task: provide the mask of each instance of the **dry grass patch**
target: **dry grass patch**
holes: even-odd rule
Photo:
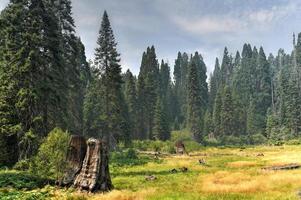
[[[250,175],[245,172],[238,172],[232,173],[225,171],[220,171],[215,173],[199,179],[200,183],[201,183],[200,188],[202,192],[217,193],[253,193],[267,190],[267,180],[262,176],[255,176],[255,177]]]
[[[252,167],[257,165],[257,163],[253,161],[234,161],[236,162],[231,162],[227,164],[229,167],[237,168],[248,167]]]
[[[147,188],[149,189],[144,189],[137,192],[133,192],[126,190],[114,190],[108,193],[92,193],[74,192],[71,196],[69,195],[61,196],[57,195],[54,199],[77,200],[143,200],[148,198],[156,193],[156,190],[152,188]]]

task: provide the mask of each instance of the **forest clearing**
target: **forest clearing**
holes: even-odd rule
[[[27,182],[23,180],[21,174],[25,172],[1,170],[0,175],[0,195],[2,200],[19,199],[55,199],[78,200],[92,199],[109,200],[134,200],[147,199],[151,200],[168,199],[183,199],[187,200],[202,199],[230,200],[237,199],[265,199],[296,200],[301,198],[297,195],[301,189],[301,169],[285,170],[273,171],[275,170],[264,170],[263,167],[294,163],[301,160],[301,146],[291,145],[283,146],[262,146],[243,148],[216,148],[212,147],[204,148],[200,151],[190,152],[189,155],[171,155],[160,157],[156,159],[151,155],[146,163],[137,163],[131,166],[130,165],[114,166],[111,167],[111,177],[115,187],[114,190],[106,194],[81,192],[71,188],[67,189],[60,189],[54,186],[44,186],[35,189],[34,182]],[[153,175],[157,178],[151,182],[144,178],[149,175]],[[13,181],[18,175],[20,178],[10,186],[8,180]],[[188,172],[181,172],[178,168],[187,167]],[[205,166],[199,163],[199,159],[204,159],[206,162]],[[172,169],[177,169],[176,173],[171,172]],[[2,186],[8,184],[5,188]],[[27,187],[33,187],[28,190]]]
[[[245,199],[266,200],[301,200],[301,4],[301,0],[254,0],[250,1],[228,0],[150,0],[0,0],[0,200],[175,200],[241,200]]]

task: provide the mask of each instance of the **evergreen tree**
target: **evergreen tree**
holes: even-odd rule
[[[227,47],[225,47],[224,52],[223,58],[221,66],[221,83],[222,85],[229,84],[230,84],[231,80],[231,76],[233,71],[232,60],[228,52]]]
[[[138,119],[137,112],[137,97],[136,90],[135,79],[133,75],[130,71],[131,70],[127,70],[125,76],[125,82],[124,80],[125,86],[124,93],[126,105],[127,105],[129,114],[128,118],[129,118],[131,128],[131,132],[133,132],[133,138],[138,139],[137,130],[137,123]]]
[[[235,129],[235,108],[234,108],[232,96],[231,91],[229,86],[225,86],[223,93],[222,101],[221,114],[220,113],[221,119],[221,131],[224,137],[225,136],[235,135],[236,130]]]
[[[187,89],[188,89],[187,103],[188,107],[188,126],[193,136],[196,141],[201,141],[202,139],[202,132],[201,134],[202,129],[201,120],[202,110],[201,103],[202,101],[200,83],[200,79],[197,60],[195,59],[199,59],[197,52],[194,57],[191,60],[189,64],[188,79]]]
[[[95,50],[95,63],[101,74],[101,81],[103,85],[104,89],[104,104],[105,110],[104,114],[105,128],[104,132],[102,134],[103,139],[109,144],[113,143],[112,139],[118,139],[122,138],[122,131],[123,123],[124,119],[122,115],[122,108],[123,110],[122,99],[121,86],[122,82],[121,71],[121,67],[119,64],[119,55],[116,48],[117,44],[108,18],[107,12],[105,10],[102,20],[98,38],[97,43],[97,47]],[[112,189],[112,185],[109,172],[108,166],[105,166],[106,163],[102,163],[101,167],[101,171],[106,173],[101,173],[100,181],[101,191],[106,191]],[[108,155],[106,154],[101,157],[108,157]],[[104,154],[107,151],[103,151]]]
[[[214,132],[215,136],[221,136],[222,132],[221,127],[221,120],[222,101],[222,97],[221,90],[218,90],[217,94],[216,94],[214,106],[213,115],[212,119],[213,117]]]
[[[60,32],[55,14],[46,9],[43,1],[33,0],[25,0],[23,1],[13,1],[9,5],[1,14],[1,27],[4,27],[1,32],[3,43],[1,57],[4,69],[0,71],[5,72],[2,79],[3,83],[2,92],[7,95],[1,95],[3,104],[1,110],[8,106],[10,107],[11,116],[15,116],[15,122],[13,125],[10,120],[4,120],[3,126],[11,125],[18,134],[19,154],[19,160],[30,156],[36,151],[38,143],[33,140],[40,138],[46,135],[50,130],[56,126],[64,127],[64,108],[65,104],[64,97],[66,85],[64,83],[65,70],[63,64],[61,54],[61,40],[62,36]],[[15,97],[8,97],[7,94],[13,95]],[[9,134],[13,134],[13,131],[8,131]],[[7,98],[11,98],[9,102]]]
[[[166,140],[170,138],[170,132],[168,118],[166,112],[164,108],[164,105],[161,99],[162,98],[158,98],[156,105],[154,123],[154,138],[165,141]]]
[[[156,104],[157,98],[159,94],[159,84],[160,80],[159,75],[159,66],[157,60],[154,45],[150,48],[148,47],[146,52],[143,54],[141,66],[140,71],[138,78],[138,100],[140,105],[140,110],[144,112],[143,121],[137,122],[144,128],[145,133],[141,132],[142,135],[146,135],[148,139],[153,139],[153,134],[152,134],[154,123],[154,115]],[[143,94],[143,97],[139,94]],[[142,121],[142,118],[138,119]]]
[[[215,63],[215,67],[213,73],[210,78],[210,82],[209,87],[210,85],[209,94],[209,108],[212,112],[215,99],[220,83],[221,80],[220,75],[220,69],[219,62],[218,58],[216,58]]]

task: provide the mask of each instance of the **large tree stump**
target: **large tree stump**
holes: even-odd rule
[[[99,140],[93,138],[89,138],[87,142],[88,147],[81,171],[80,172],[76,178],[74,182],[74,186],[82,190],[94,191],[97,187],[100,170],[101,150],[101,144]]]
[[[103,192],[111,190],[113,187],[110,176],[109,169],[109,165],[108,148],[106,144],[97,139],[91,138],[86,142],[88,146],[87,150],[80,173],[77,176],[74,182],[74,186],[82,190],[87,190],[92,192],[99,190]]]
[[[68,185],[72,185],[74,180],[76,176],[80,171],[82,167],[83,160],[84,160],[87,148],[86,142],[84,137],[82,136],[76,135],[72,135],[69,142],[69,146],[68,148],[66,160],[67,162],[67,168],[62,181],[62,185],[64,186]]]

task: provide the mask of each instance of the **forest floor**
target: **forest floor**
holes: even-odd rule
[[[167,199],[196,200],[194,199],[227,200],[255,199],[266,200],[294,200],[300,199],[299,192],[301,189],[301,168],[289,170],[280,170],[276,171],[263,169],[265,167],[275,166],[293,163],[301,163],[301,146],[279,146],[275,147],[267,146],[259,146],[240,149],[241,148],[206,148],[200,152],[191,152],[189,156],[185,155],[181,156],[172,155],[164,157],[159,157],[159,160],[153,160],[145,164],[130,166],[117,166],[111,167],[111,173],[112,179],[115,189],[109,193],[103,194],[99,193],[93,194],[83,193],[70,189],[60,189],[53,186],[48,186],[38,189],[33,188],[30,190],[18,189],[17,185],[0,188],[0,199],[56,199],[79,200],[91,199],[110,200],[134,200],[147,199],[152,200]],[[0,171],[0,187],[6,175],[10,177],[20,172],[14,171]],[[154,175],[157,179],[151,181],[144,179],[148,175]],[[188,168],[188,172],[182,172],[178,169],[184,167]],[[199,159],[204,159],[206,163],[205,166],[199,163]],[[179,172],[173,173],[169,172],[174,168]],[[21,174],[16,181],[22,182]]]

